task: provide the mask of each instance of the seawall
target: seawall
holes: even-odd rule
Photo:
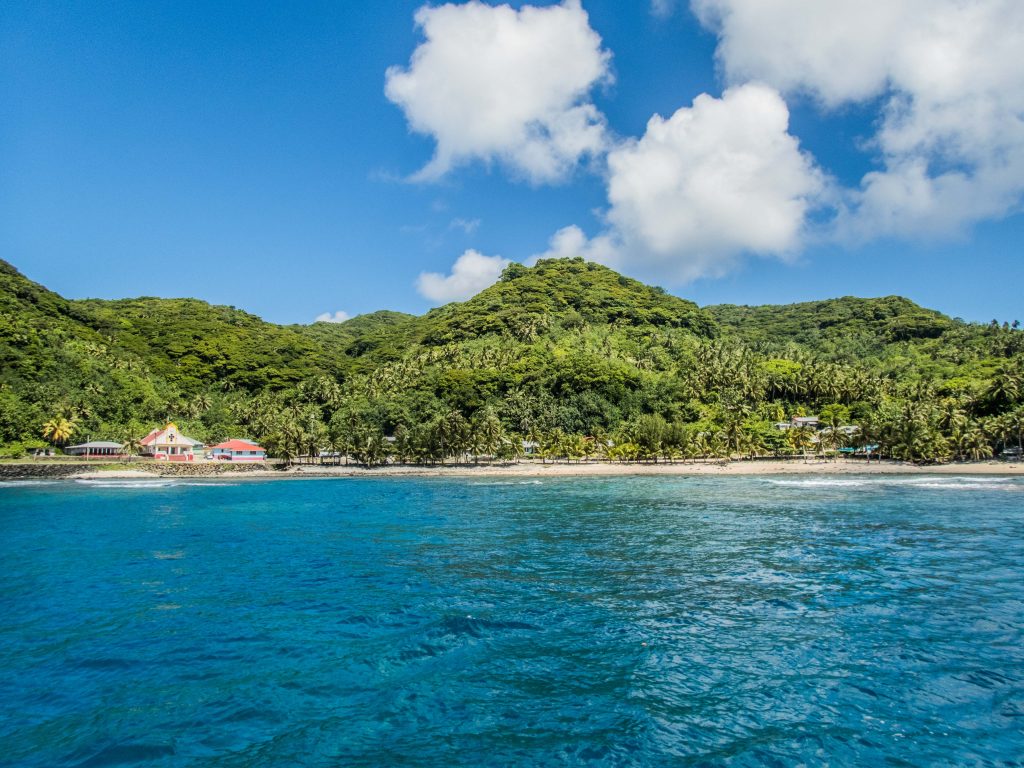
[[[24,463],[0,463],[0,480],[39,479],[63,479],[94,472],[101,469],[130,472],[144,472],[163,477],[208,477],[239,473],[277,473],[278,467],[274,462],[235,464],[225,462],[217,463],[113,462],[96,463],[64,462],[26,462]]]

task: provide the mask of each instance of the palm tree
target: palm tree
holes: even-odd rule
[[[983,431],[973,424],[963,436],[961,441],[956,448],[966,457],[976,461],[983,459],[990,458],[994,454],[991,446]]]
[[[498,456],[503,459],[508,460],[513,460],[518,464],[525,452],[522,437],[516,434],[504,436],[498,449]]]
[[[449,455],[456,456],[465,452],[468,440],[468,424],[460,412],[453,409],[443,416],[438,425],[438,436],[440,440],[441,456],[442,464],[445,457]]]
[[[77,430],[77,425],[73,417],[63,416],[55,416],[45,423],[42,428],[42,435],[45,439],[49,440],[58,447],[64,447]]]
[[[793,449],[802,453],[806,462],[806,449],[814,444],[814,435],[812,429],[806,426],[791,428],[788,433],[789,442]]]
[[[568,462],[574,459],[578,461],[586,455],[588,442],[582,435],[567,435],[563,441],[563,451],[566,456]]]
[[[731,414],[723,429],[723,435],[730,454],[741,452],[744,435],[744,426],[738,414]]]
[[[1017,408],[1004,416],[1003,421],[1007,433],[1011,438],[1015,436],[1017,443],[1018,451],[1020,455],[1024,455],[1024,406]]]
[[[395,455],[399,463],[405,464],[412,450],[412,436],[409,429],[403,424],[398,424],[395,428],[393,434],[395,441],[394,443]]]
[[[892,424],[885,431],[889,441],[889,452],[896,458],[911,461],[933,461],[949,456],[949,445],[937,427],[939,412],[926,400],[915,402],[906,402],[900,408]]]
[[[1024,390],[1024,378],[1007,363],[998,369],[985,392],[986,397],[996,404],[1015,402],[1021,395]]]
[[[742,448],[749,458],[753,460],[757,456],[767,451],[767,443],[764,436],[758,432],[752,431],[746,431],[743,435],[743,441]]]
[[[123,443],[124,451],[130,456],[137,456],[142,450],[141,440],[135,432],[128,432],[123,435],[124,438]]]
[[[212,404],[209,395],[204,393],[200,393],[190,400],[185,407],[185,413],[190,419],[194,419],[209,410]]]
[[[384,438],[383,434],[376,430],[367,430],[357,436],[353,442],[353,456],[357,461],[369,467],[385,462],[388,452],[388,445]]]
[[[493,409],[489,406],[482,409],[475,414],[470,427],[472,438],[474,453],[481,454],[493,455],[501,444],[503,433],[501,422]]]
[[[705,431],[701,431],[696,436],[693,442],[693,452],[695,456],[699,455],[702,459],[706,459],[712,452],[710,434]]]

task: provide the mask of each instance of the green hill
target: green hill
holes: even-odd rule
[[[60,353],[61,346],[72,341],[98,343],[102,341],[101,335],[88,325],[90,317],[79,304],[67,300],[22,276],[12,265],[0,260],[0,382],[9,383],[23,377],[34,378],[48,366],[47,361]]]
[[[684,328],[707,338],[715,334],[715,322],[695,304],[621,275],[606,267],[578,259],[543,260],[532,269],[516,263],[508,267],[498,282],[467,301],[448,305],[431,311],[419,322],[420,340],[430,345],[498,335],[529,341],[554,330],[606,325],[629,327]]]
[[[128,439],[171,417],[204,442],[242,433],[264,441],[278,454],[309,453],[330,445],[385,451],[384,434],[403,436],[394,444],[422,458],[442,458],[476,434],[533,437],[568,453],[607,441],[586,442],[584,436],[613,435],[615,444],[650,453],[656,449],[718,453],[779,451],[787,438],[770,425],[795,413],[824,412],[863,425],[862,436],[887,445],[892,455],[948,457],[988,453],[1012,442],[1024,393],[1024,333],[1008,326],[963,323],[898,297],[838,299],[782,306],[704,308],[581,259],[558,259],[508,267],[498,282],[465,302],[452,303],[419,316],[381,310],[340,323],[278,326],[241,310],[188,299],[65,300],[0,262],[0,440],[11,454],[39,441],[43,423],[60,415],[72,420],[78,437]],[[921,429],[909,435],[900,426],[916,419]]]
[[[938,312],[925,309],[902,297],[891,296],[877,299],[866,299],[850,297],[787,305],[742,306],[730,305],[709,306],[705,309],[721,326],[747,343],[754,344],[764,343],[776,345],[797,344],[818,353],[832,354],[841,348],[854,355],[876,354],[888,344],[901,341],[936,338],[957,326],[956,322]]]

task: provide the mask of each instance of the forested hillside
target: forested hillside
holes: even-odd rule
[[[346,452],[366,462],[379,461],[389,450],[402,460],[436,461],[468,453],[515,456],[529,439],[550,455],[622,458],[751,455],[877,443],[892,456],[917,460],[983,458],[1021,441],[1024,423],[1024,333],[1008,325],[963,323],[900,298],[841,299],[785,306],[698,306],[579,258],[509,266],[500,281],[466,302],[450,304],[418,317],[384,310],[334,325],[276,326],[233,307],[214,306],[192,299],[65,300],[0,263],[0,442],[9,456],[49,441],[62,444],[90,438],[133,442],[167,418],[206,443],[242,435],[263,441],[277,456]],[[772,426],[797,414],[815,414],[832,426],[818,435]],[[839,426],[860,426],[855,435]]]

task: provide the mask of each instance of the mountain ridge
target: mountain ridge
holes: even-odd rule
[[[361,423],[376,435],[434,423],[445,412],[469,419],[490,413],[508,433],[556,430],[564,434],[625,433],[646,417],[717,435],[738,407],[750,431],[769,444],[778,437],[765,426],[789,413],[838,406],[863,420],[903,400],[918,408],[929,399],[983,420],[1017,406],[1024,334],[1008,326],[966,323],[900,297],[849,297],[785,305],[699,305],[579,258],[542,260],[532,267],[511,264],[496,283],[473,297],[416,315],[382,310],[335,323],[276,325],[240,309],[192,299],[66,299],[25,277],[7,262],[0,262],[0,444],[31,445],[54,414],[73,416],[81,433],[119,437],[174,417],[204,440],[242,432],[283,446],[287,434],[334,434]],[[1011,385],[1003,395],[993,395],[999,377],[1008,375]],[[305,418],[308,430],[281,426]]]

